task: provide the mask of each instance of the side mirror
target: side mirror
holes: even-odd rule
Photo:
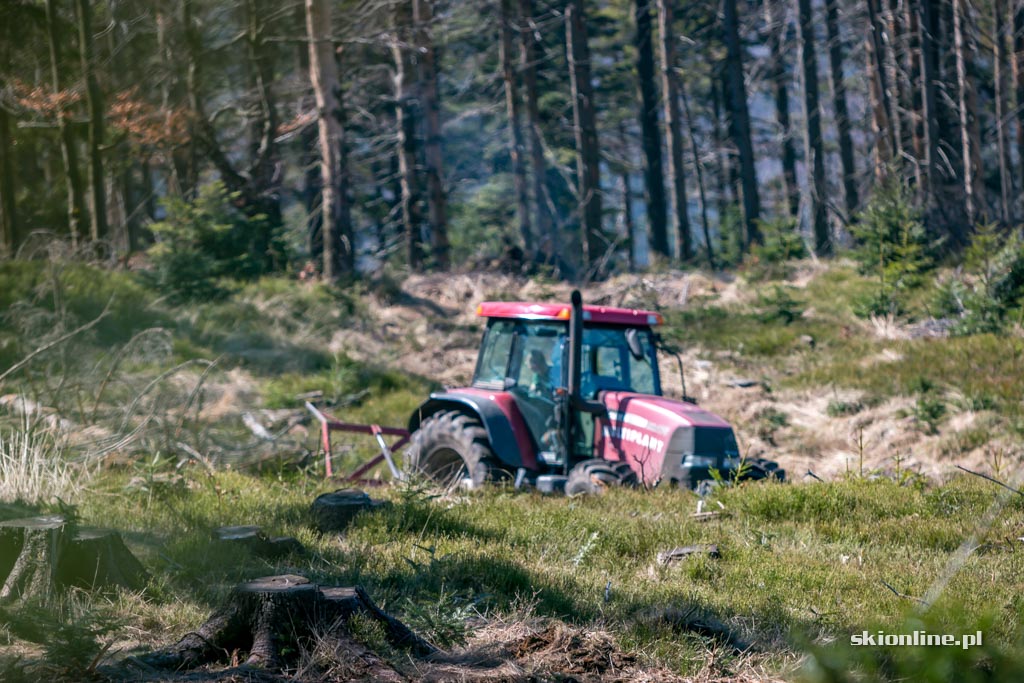
[[[625,331],[625,337],[629,351],[635,360],[640,361],[646,358],[637,329],[633,328],[630,328]]]

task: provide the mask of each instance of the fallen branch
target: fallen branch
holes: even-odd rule
[[[10,367],[0,375],[0,383],[2,383],[6,378],[19,370],[28,364],[37,356],[94,327],[103,319],[108,315],[111,299],[100,314],[93,320],[47,343],[31,352],[24,358]]]
[[[902,593],[895,588],[883,579],[881,583],[898,597],[915,601],[924,606],[927,607],[929,606],[928,602],[920,598]]]
[[[985,479],[1005,488],[1010,491],[1018,494],[1024,496],[1024,491],[1016,489],[1003,482],[982,473],[973,471],[958,465],[957,468],[965,472]]]

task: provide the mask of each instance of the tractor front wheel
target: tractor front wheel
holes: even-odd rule
[[[636,474],[627,462],[599,459],[590,459],[578,463],[569,473],[565,488],[565,493],[570,496],[583,495],[591,495],[603,493],[606,488],[613,485],[628,486],[635,486],[638,482]]]
[[[489,480],[507,480],[512,475],[501,466],[489,442],[487,433],[480,421],[474,416],[457,411],[443,411],[424,419],[412,437],[411,443],[405,455],[405,469],[407,473],[424,476],[447,488],[454,488],[464,485],[469,488],[476,488]]]

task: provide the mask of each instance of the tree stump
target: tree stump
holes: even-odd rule
[[[224,545],[234,545],[245,548],[257,556],[268,558],[277,558],[286,556],[290,554],[301,554],[305,549],[297,539],[287,536],[268,538],[258,526],[229,526],[216,528],[213,533],[215,539]]]
[[[163,669],[190,669],[220,661],[231,661],[233,653],[248,653],[242,667],[277,671],[290,664],[304,647],[308,647],[317,637],[334,636],[348,649],[360,647],[352,641],[346,625],[355,614],[362,614],[381,623],[389,644],[410,649],[416,655],[423,656],[437,652],[436,648],[420,638],[398,620],[380,610],[361,587],[321,587],[298,575],[281,575],[261,578],[236,586],[225,605],[217,611],[198,629],[168,648],[137,658],[143,665]]]
[[[71,586],[90,588],[120,586],[135,590],[142,588],[148,577],[144,568],[124,544],[119,534],[111,530],[84,527],[79,528],[60,515],[49,515],[0,522],[0,602],[12,602],[47,598],[53,591]]]
[[[316,528],[324,533],[344,531],[361,511],[378,509],[389,504],[385,501],[376,501],[363,491],[355,489],[340,489],[335,492],[319,495],[312,504],[311,511]]]

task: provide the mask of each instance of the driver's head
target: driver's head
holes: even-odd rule
[[[534,372],[541,373],[546,372],[549,368],[543,353],[539,350],[534,350],[530,352],[529,363],[530,367]]]

